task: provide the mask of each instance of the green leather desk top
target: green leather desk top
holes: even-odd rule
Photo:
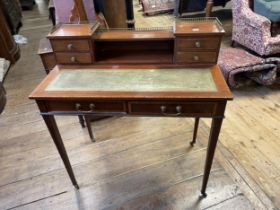
[[[99,69],[65,70],[60,71],[52,81],[48,85],[44,91],[104,91],[141,92],[195,92],[216,92],[217,90],[216,86],[211,73],[211,69],[206,68],[196,69],[124,69]]]

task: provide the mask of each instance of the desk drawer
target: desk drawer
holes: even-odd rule
[[[216,107],[216,103],[214,102],[130,102],[128,105],[130,114],[141,115],[152,115],[173,116],[191,116],[195,114],[201,114],[201,116],[211,116],[215,113]]]
[[[56,59],[58,64],[88,64],[92,63],[92,55],[89,53],[56,53]]]
[[[90,41],[85,39],[86,40],[69,40],[65,39],[67,40],[51,40],[52,46],[54,51],[57,52],[89,52],[90,50]]]
[[[220,39],[215,37],[213,38],[201,38],[197,37],[199,38],[176,38],[176,47],[177,51],[188,51],[189,49],[202,50],[212,50],[219,49],[220,45]]]
[[[49,111],[82,111],[86,112],[90,111],[97,112],[125,112],[126,110],[125,105],[123,102],[113,101],[51,101],[48,103],[48,107]]]
[[[176,55],[176,62],[179,63],[216,63],[217,59],[217,52],[197,52],[193,51],[195,52],[177,52]]]

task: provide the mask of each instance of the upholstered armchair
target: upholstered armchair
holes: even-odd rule
[[[257,14],[252,11],[249,5],[249,0],[232,0],[233,23],[232,38],[233,43],[236,42],[248,48],[253,51],[262,56],[266,56],[274,54],[280,53],[280,35],[273,37],[271,35],[271,22],[265,17]]]

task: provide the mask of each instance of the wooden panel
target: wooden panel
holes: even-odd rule
[[[13,64],[19,59],[20,55],[20,51],[19,47],[15,42],[13,36],[12,36],[4,15],[1,7],[1,1],[0,4],[0,57],[2,57],[8,60]]]
[[[110,28],[127,28],[127,22],[126,24],[127,17],[126,4],[125,0],[113,0],[115,1],[109,0],[103,0],[102,3],[103,1],[104,14],[107,22]]]
[[[176,53],[176,62],[179,63],[216,63],[217,59],[217,52],[183,52],[181,51]]]
[[[197,35],[204,34],[215,34],[220,36],[221,35],[225,32],[221,25],[220,24],[217,20],[201,21],[199,19],[191,21],[186,21],[183,19],[177,19],[174,33],[178,36],[189,34],[193,34]]]
[[[56,60],[54,54],[52,53],[48,53],[46,54],[41,54],[40,56],[45,69],[45,70],[49,70],[53,69],[56,64]]]
[[[96,61],[101,64],[172,64],[173,62],[173,53],[166,50],[161,50],[163,51],[157,50],[146,51],[142,50],[144,51],[115,51],[110,51],[99,53],[97,56]]]
[[[85,38],[91,37],[97,26],[95,22],[94,24],[65,24],[58,26],[55,30],[50,33],[49,32],[48,38],[53,39],[57,39],[61,38],[63,39],[66,37],[70,37],[75,39],[78,37],[87,37]]]
[[[48,107],[49,107],[51,111],[77,111],[77,109],[81,110],[82,111],[91,111],[89,110],[97,111],[116,112],[125,112],[125,104],[121,102],[111,101],[107,102],[97,101],[66,101],[64,102],[52,101],[48,103]],[[77,104],[79,104],[80,105],[78,109]],[[93,106],[93,107],[90,106],[94,105]]]
[[[51,40],[52,46],[54,51],[59,52],[78,52],[76,51],[84,52],[88,52],[90,49],[90,45],[91,45],[90,41],[85,39],[77,40],[70,39],[67,39],[63,40]]]
[[[117,52],[129,50],[130,51],[141,51],[138,53],[140,53],[144,50],[149,50],[147,51],[154,50],[169,50],[172,55],[173,51],[174,45],[174,40],[165,39],[161,40],[153,40],[149,38],[149,39],[144,40],[134,39],[135,38],[128,40],[115,40],[111,41],[107,40],[106,41],[102,40],[95,41],[95,47],[100,51],[117,51]]]
[[[41,39],[40,40],[38,49],[37,54],[42,55],[40,54],[53,53],[53,50],[49,39],[45,37]]]
[[[177,51],[184,51],[190,49],[202,50],[206,49],[211,50],[218,49],[220,45],[220,39],[216,37],[210,38],[204,38],[199,37],[195,38],[177,38],[176,41],[176,47]]]
[[[157,63],[160,64],[166,63],[173,64],[174,40],[141,40],[142,41],[132,39],[129,41],[99,41],[95,42],[96,56],[96,61],[106,64],[153,64]]]
[[[100,33],[97,33],[94,37],[95,40],[109,41],[112,40],[116,41],[117,40],[148,40],[146,39],[155,40],[159,40],[163,39],[168,40],[173,40],[174,38],[173,32],[171,31],[128,31],[117,31],[111,30],[113,31],[104,31]]]
[[[58,64],[88,64],[92,63],[92,55],[89,53],[56,53],[56,59]]]
[[[163,101],[161,102],[130,102],[128,106],[129,108],[129,113],[134,114],[140,114],[159,115],[166,116],[171,115],[169,116],[191,115],[195,113],[196,114],[201,114],[204,116],[212,116],[214,113],[216,109],[216,103],[210,103],[212,102],[207,103],[197,102],[169,102]]]

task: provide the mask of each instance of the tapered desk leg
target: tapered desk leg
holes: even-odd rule
[[[55,120],[53,115],[44,115],[42,116],[47,126],[52,138],[61,157],[69,176],[72,182],[76,189],[79,189],[79,187],[75,178],[70,162],[66,151],[60,134]]]
[[[224,118],[213,118],[212,121],[211,129],[209,139],[207,151],[205,166],[203,180],[201,192],[204,197],[208,196],[207,195],[205,191],[206,191],[206,189],[210,172],[212,164],[215,151],[222,123],[223,119]]]
[[[85,123],[84,116],[80,115],[78,116],[79,120],[79,121],[83,129],[85,127]]]
[[[85,120],[89,135],[92,142],[95,142],[94,135],[93,137],[93,132],[91,126],[91,117],[90,116],[86,116],[85,114]]]
[[[196,142],[197,132],[198,131],[199,119],[201,118],[197,117],[195,119],[194,131],[193,134],[193,138],[190,144],[191,144],[192,147]]]

